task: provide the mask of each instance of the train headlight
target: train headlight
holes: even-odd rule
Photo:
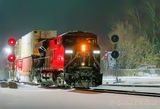
[[[82,61],[81,66],[85,66],[85,62],[83,62]]]
[[[93,50],[93,54],[100,54],[100,50]]]
[[[65,50],[65,53],[68,54],[73,54],[73,50]]]
[[[83,44],[81,46],[81,51],[84,52],[86,51],[86,46],[87,45]]]

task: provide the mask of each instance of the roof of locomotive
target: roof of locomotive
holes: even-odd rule
[[[75,31],[77,32],[68,32],[61,35],[60,36],[64,37],[62,38],[66,37],[64,38],[73,37],[80,38],[84,37],[87,38],[85,37],[90,38],[97,38],[97,36],[93,33],[85,32],[79,31]]]

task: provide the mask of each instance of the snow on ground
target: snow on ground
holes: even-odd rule
[[[50,89],[41,88],[38,86],[33,86],[20,84],[18,89],[2,88],[0,86],[0,109],[159,109],[160,103],[160,98],[156,97],[137,96],[131,95],[115,94],[105,93],[91,92],[78,90],[70,89],[48,88]]]
[[[138,77],[134,76],[134,77],[121,76],[119,77],[118,78],[119,82],[123,84],[155,84],[160,85],[160,75],[159,77],[155,76],[141,76],[143,77],[137,76]],[[104,76],[103,79],[103,84],[114,84],[116,81],[116,77],[114,76]]]

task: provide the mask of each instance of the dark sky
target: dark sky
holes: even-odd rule
[[[0,68],[3,67],[1,63],[2,63],[7,60],[4,58],[2,49],[7,45],[7,41],[9,37],[13,36],[17,39],[29,32],[36,29],[54,30],[58,30],[58,34],[63,34],[61,33],[66,32],[76,30],[87,31],[92,32],[98,35],[100,40],[104,42],[106,41],[102,38],[104,38],[110,30],[112,25],[123,18],[127,9],[134,6],[139,3],[139,0],[0,0],[0,55]]]
[[[64,32],[75,30],[79,30],[93,32],[100,36],[100,37],[104,37],[110,29],[112,24],[117,22],[117,21],[122,19],[127,8],[137,0],[0,0],[0,49],[5,44],[8,38],[8,37],[12,36],[17,37],[17,39],[21,36],[33,30],[34,29],[57,30],[59,35],[60,34]]]
[[[100,40],[103,42],[105,41],[104,38],[110,30],[113,24],[121,20],[125,17],[126,11],[130,8],[134,7],[138,5],[145,0],[0,0],[0,51],[1,49],[0,56],[0,62],[2,58],[3,60],[2,53],[2,48],[6,46],[8,38],[12,36],[16,37],[16,39],[20,38],[20,37],[29,32],[36,29],[55,30],[57,30],[59,35],[65,32],[76,30],[87,31],[92,32],[98,35]]]

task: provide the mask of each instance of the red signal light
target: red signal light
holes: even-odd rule
[[[8,41],[8,45],[13,46],[17,43],[16,42],[15,38],[11,37],[13,38],[9,38]]]
[[[10,62],[14,62],[16,58],[14,54],[10,54],[8,57],[8,61]]]

